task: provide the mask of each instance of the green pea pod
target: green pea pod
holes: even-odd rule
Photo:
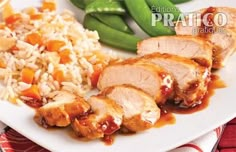
[[[113,14],[93,13],[95,14],[91,14],[103,23],[111,27],[120,31],[125,32],[131,34],[135,33],[132,30],[124,20],[121,16]],[[70,0],[73,4],[79,8],[84,9],[86,5],[91,4],[89,3],[96,1],[94,0]]]
[[[85,10],[86,14],[95,13],[104,13],[117,14],[121,15],[119,14],[123,14],[125,13],[125,9],[119,1],[113,0],[96,0],[92,2],[87,5],[86,6]]]
[[[84,2],[85,6],[86,6],[91,3],[97,0],[84,0]]]
[[[173,4],[177,4],[184,3],[192,0],[170,0]]]
[[[81,9],[85,9],[85,5],[84,0],[70,0],[72,4]]]
[[[79,8],[84,10],[86,8],[86,4],[87,5],[95,1],[96,0],[70,0],[72,4]]]
[[[122,49],[132,52],[136,53],[137,49],[137,44],[140,40],[141,42],[141,38],[116,30],[102,23],[98,20],[90,15],[86,15],[84,21],[84,26],[89,29],[92,30],[96,30],[99,34],[100,37],[100,41],[106,44]]]
[[[128,25],[123,19],[121,16],[113,14],[92,14],[92,16],[96,17],[98,20],[107,25],[113,28],[122,32],[128,33],[130,34],[134,34],[134,33],[130,27]]]
[[[173,21],[179,20],[178,19],[178,18],[181,13],[181,12],[174,4],[167,0],[146,0],[146,1],[150,7],[151,7],[152,11],[161,13],[162,17],[163,16],[166,14],[167,16],[167,13],[172,14],[174,17]]]
[[[137,23],[145,32],[151,36],[170,35],[174,35],[175,33],[175,31],[174,31],[167,26],[163,26],[165,25],[160,21],[155,21],[153,18],[153,14],[145,0],[135,0],[135,2],[134,4],[134,0],[125,0],[125,3],[127,8],[129,12],[132,17]],[[152,23],[154,22],[155,24],[153,25]]]

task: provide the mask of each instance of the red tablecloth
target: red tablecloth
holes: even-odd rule
[[[234,119],[228,123],[222,135],[222,137],[220,141],[218,146],[218,150],[221,152],[236,152],[236,118]]]

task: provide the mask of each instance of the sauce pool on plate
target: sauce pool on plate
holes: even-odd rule
[[[225,88],[226,86],[226,84],[221,80],[219,76],[212,74],[211,77],[211,81],[210,81],[208,86],[208,90],[206,94],[202,100],[201,99],[201,104],[198,105],[194,107],[190,108],[182,108],[172,103],[174,102],[168,101],[162,108],[168,112],[176,113],[181,114],[189,114],[197,112],[202,110],[208,107],[208,104],[209,106],[211,96],[214,95],[215,90],[218,89]]]
[[[201,111],[208,107],[208,104],[209,106],[211,96],[213,96],[216,89],[226,88],[226,84],[221,80],[219,76],[212,74],[211,77],[211,81],[209,82],[207,94],[205,95],[200,104],[194,107],[190,108],[181,108],[173,103],[173,101],[167,101],[167,103],[161,107],[162,112],[161,113],[161,117],[157,122],[155,125],[155,127],[159,128],[164,126],[167,125],[175,124],[175,118],[173,114],[173,113],[182,114],[189,114]]]

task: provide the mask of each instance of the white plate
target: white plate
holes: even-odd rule
[[[111,152],[130,151],[140,152],[147,151],[166,151],[186,143],[212,130],[225,123],[236,116],[236,101],[235,103],[236,95],[235,91],[236,89],[236,72],[235,68],[236,64],[236,54],[230,60],[226,67],[219,72],[222,78],[228,86],[227,88],[218,90],[212,98],[208,108],[202,111],[193,114],[183,115],[176,115],[176,124],[164,127],[159,129],[155,128],[142,133],[130,136],[119,136],[115,138],[115,143],[111,146],[105,146],[102,142],[98,141],[85,142],[79,141],[71,137],[67,131],[63,130],[55,130],[49,131],[37,126],[33,120],[34,111],[26,106],[17,106],[13,105],[8,102],[0,102],[0,120],[38,144],[52,151],[63,152],[73,152],[77,151],[88,152],[104,152],[113,151]],[[217,6],[227,6],[236,7],[236,3],[235,0],[209,0],[205,1],[195,0],[194,1],[180,5],[181,9],[185,11],[191,11],[212,5]],[[14,7],[19,8],[34,5],[40,5],[40,0],[12,0]],[[73,10],[77,15],[77,17],[81,20],[82,16],[81,11],[76,10],[68,1],[62,0],[58,0],[60,10],[65,8]],[[137,28],[137,26],[131,23],[133,27]],[[145,36],[144,34],[140,33],[138,34]]]

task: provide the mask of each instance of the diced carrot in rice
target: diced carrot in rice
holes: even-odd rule
[[[27,35],[25,41],[30,44],[35,45],[37,44],[40,45],[42,44],[42,38],[40,34],[38,33],[31,33]]]
[[[13,24],[21,19],[21,15],[17,13],[18,14],[14,14],[10,16],[5,19],[6,24]]]
[[[23,82],[30,84],[32,84],[33,80],[34,80],[34,76],[35,72],[31,69],[27,68],[24,68],[21,73],[21,78]]]
[[[39,13],[31,15],[30,14],[30,19],[33,20],[39,20],[43,18],[43,15]]]
[[[64,50],[60,52],[59,51],[60,61],[61,64],[65,64],[71,62],[70,54],[71,54],[70,50],[68,49],[66,49]]]
[[[19,51],[19,49],[15,44],[10,50],[11,52],[18,51]]]
[[[53,77],[55,81],[56,80],[60,85],[61,83],[61,82],[65,81],[65,77],[63,71],[59,70],[57,70],[53,73]]]
[[[6,68],[6,65],[4,61],[2,60],[0,60],[0,68]]]
[[[56,9],[56,4],[54,0],[44,0],[42,4],[41,10],[44,11],[48,10],[49,11],[55,11]]]
[[[37,100],[41,100],[41,95],[40,97],[39,89],[37,85],[32,85],[30,88],[25,90],[21,92],[21,95],[24,96],[32,98]]]
[[[59,40],[51,40],[47,42],[46,47],[48,51],[59,51],[61,47],[65,46],[67,44],[63,41]]]
[[[0,29],[4,29],[6,27],[5,24],[0,24]]]
[[[102,70],[103,69],[96,66],[94,66],[94,71],[90,77],[91,83],[91,84],[94,88],[97,87],[98,80]]]
[[[90,77],[91,84],[93,87],[97,87],[97,83],[101,72],[103,67],[105,66],[104,61],[106,58],[105,54],[102,53],[98,51],[94,51],[91,56],[86,57],[89,61],[89,58],[95,55],[96,57],[96,63],[94,64],[97,64],[93,66],[94,71]],[[102,66],[97,66],[99,64]]]

